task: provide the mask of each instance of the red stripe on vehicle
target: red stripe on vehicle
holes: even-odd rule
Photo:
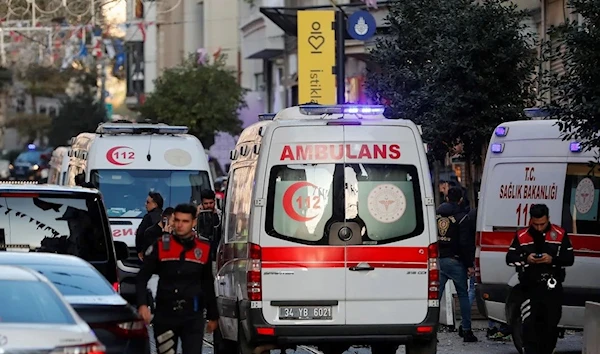
[[[495,231],[491,232],[480,232],[480,247],[481,251],[492,252],[507,252],[510,245],[515,236],[515,232],[503,231]],[[581,257],[587,257],[600,258],[600,236],[592,235],[588,235],[568,234],[573,247],[575,255]]]
[[[335,268],[355,266],[359,263],[368,263],[375,268],[426,268],[428,259],[427,248],[421,247],[403,247],[341,246],[306,246],[302,247],[262,247],[262,264],[264,268]]]

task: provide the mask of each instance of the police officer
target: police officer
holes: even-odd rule
[[[146,290],[148,281],[155,272],[159,277],[156,300],[156,309],[153,321],[156,346],[159,354],[171,354],[177,351],[178,338],[181,338],[183,354],[201,354],[204,330],[203,311],[206,307],[208,321],[207,332],[213,332],[217,327],[218,316],[216,299],[214,291],[214,279],[211,267],[210,244],[194,236],[193,228],[196,224],[196,206],[181,204],[175,207],[173,220],[174,234],[165,234],[146,250],[143,265],[138,274],[136,288],[140,314],[146,323],[150,323],[151,317],[147,302]]]
[[[520,315],[523,322],[523,343],[526,354],[550,354],[554,351],[558,337],[558,327],[562,314],[563,291],[562,284],[565,280],[566,272],[563,268],[574,264],[574,252],[567,233],[560,227],[550,223],[548,207],[544,204],[535,204],[530,207],[530,226],[517,232],[506,256],[506,264],[516,267],[524,297],[520,307]]]

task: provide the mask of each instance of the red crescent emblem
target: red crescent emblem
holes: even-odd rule
[[[106,158],[108,162],[114,165],[121,166],[130,165],[134,161],[126,162],[121,162],[116,160],[114,156],[114,153],[118,150],[123,148],[131,150],[131,148],[127,146],[117,146],[108,150],[106,154]]]
[[[284,193],[282,200],[284,210],[289,217],[294,220],[300,222],[306,222],[314,219],[317,215],[310,217],[306,217],[301,215],[294,209],[293,202],[293,198],[296,192],[300,189],[306,187],[310,187],[317,188],[317,186],[309,182],[303,181],[292,184]]]

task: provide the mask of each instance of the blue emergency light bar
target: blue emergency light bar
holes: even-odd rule
[[[503,137],[507,136],[507,135],[509,128],[507,127],[500,126],[495,129],[495,135],[499,137]]]
[[[338,105],[327,106],[323,105],[305,105],[299,107],[300,113],[307,115],[339,114],[350,114],[373,115],[382,115],[386,107],[378,105],[360,105],[356,106]]]
[[[582,147],[580,143],[578,142],[571,142],[570,145],[570,151],[573,152],[577,152],[577,153],[582,151]]]
[[[36,149],[36,145],[34,144],[28,144],[28,149],[30,150],[34,150]]]
[[[276,113],[265,113],[263,114],[259,114],[258,116],[258,120],[260,121],[269,120],[273,120],[276,115]]]

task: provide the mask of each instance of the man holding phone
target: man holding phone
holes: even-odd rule
[[[155,242],[165,233],[171,233],[172,231],[174,209],[175,208],[169,207],[162,212],[161,219],[159,222],[151,226],[144,231],[142,240],[140,241],[141,245],[142,251],[138,254],[139,258],[143,260],[143,255],[147,248]]]
[[[519,277],[520,285],[524,295],[520,307],[520,315],[523,322],[523,343],[526,354],[551,354],[555,349],[559,334],[558,325],[562,316],[563,289],[562,285],[566,276],[565,267],[572,266],[574,262],[574,253],[569,237],[565,230],[558,226],[550,223],[548,207],[544,204],[535,204],[530,207],[530,226],[517,232],[506,256],[506,263],[510,266],[516,267]]]

